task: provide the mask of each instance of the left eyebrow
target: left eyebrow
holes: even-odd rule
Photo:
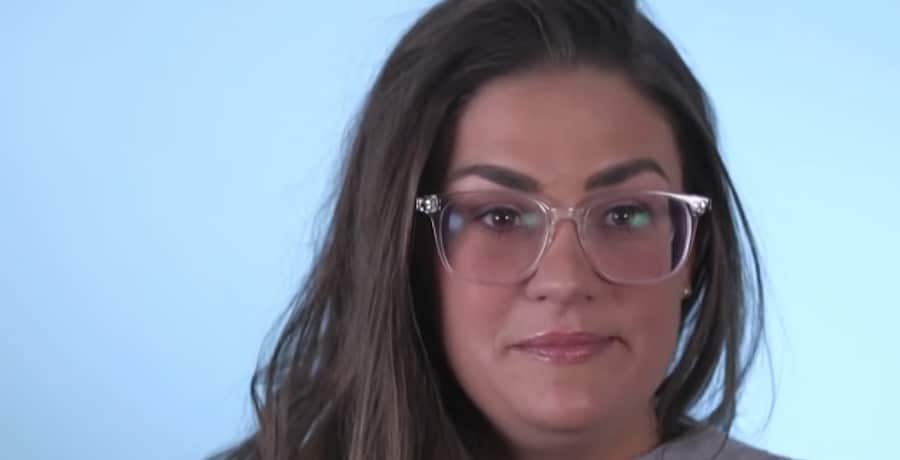
[[[654,160],[650,158],[640,158],[617,164],[593,174],[585,182],[584,190],[589,191],[598,188],[609,187],[623,182],[642,173],[654,173],[660,176],[668,182],[669,180],[662,167]]]

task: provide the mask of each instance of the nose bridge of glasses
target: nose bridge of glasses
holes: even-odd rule
[[[577,227],[585,212],[585,209],[580,208],[565,207],[567,208],[549,208],[550,220],[550,224],[551,228],[555,228],[560,221],[571,220]]]
[[[583,244],[581,240],[581,223],[587,211],[582,208],[564,207],[554,208],[550,207],[546,209],[549,215],[549,225],[546,232],[545,245],[541,251],[535,266],[544,266],[547,262],[548,254],[554,251],[553,247],[560,244],[560,229],[558,225],[567,220],[572,222],[571,234],[563,239],[567,242],[563,243],[565,249],[555,257],[556,261],[553,265],[559,268],[559,260],[570,260],[563,265],[571,267],[571,262],[576,258],[582,261],[582,267],[588,267],[591,263],[584,252]],[[568,251],[577,251],[578,255],[574,253]],[[558,246],[556,251],[561,250]]]
[[[567,220],[571,221],[573,225],[573,230],[579,238],[581,224],[580,223],[586,211],[582,208],[564,207],[555,207],[548,210],[550,218],[548,229],[547,228],[549,242],[555,240],[556,234],[558,231],[558,225]]]

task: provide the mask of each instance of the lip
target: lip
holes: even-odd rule
[[[514,344],[512,348],[542,361],[558,364],[576,364],[585,362],[607,350],[618,339],[612,336],[605,336],[587,332],[576,331],[570,332],[554,331],[540,334],[518,343]]]

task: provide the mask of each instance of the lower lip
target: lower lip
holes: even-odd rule
[[[515,347],[515,349],[541,361],[557,364],[576,364],[585,362],[609,349],[617,339],[610,338],[600,341],[578,344],[551,346],[546,345],[536,346],[532,346],[524,345]]]

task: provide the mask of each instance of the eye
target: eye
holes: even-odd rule
[[[501,231],[512,229],[522,224],[522,213],[514,208],[506,206],[495,206],[484,209],[476,214],[476,219],[490,228]]]
[[[612,207],[606,211],[603,220],[604,224],[609,227],[636,229],[640,229],[648,226],[652,221],[652,214],[647,208],[637,204],[625,204]]]

